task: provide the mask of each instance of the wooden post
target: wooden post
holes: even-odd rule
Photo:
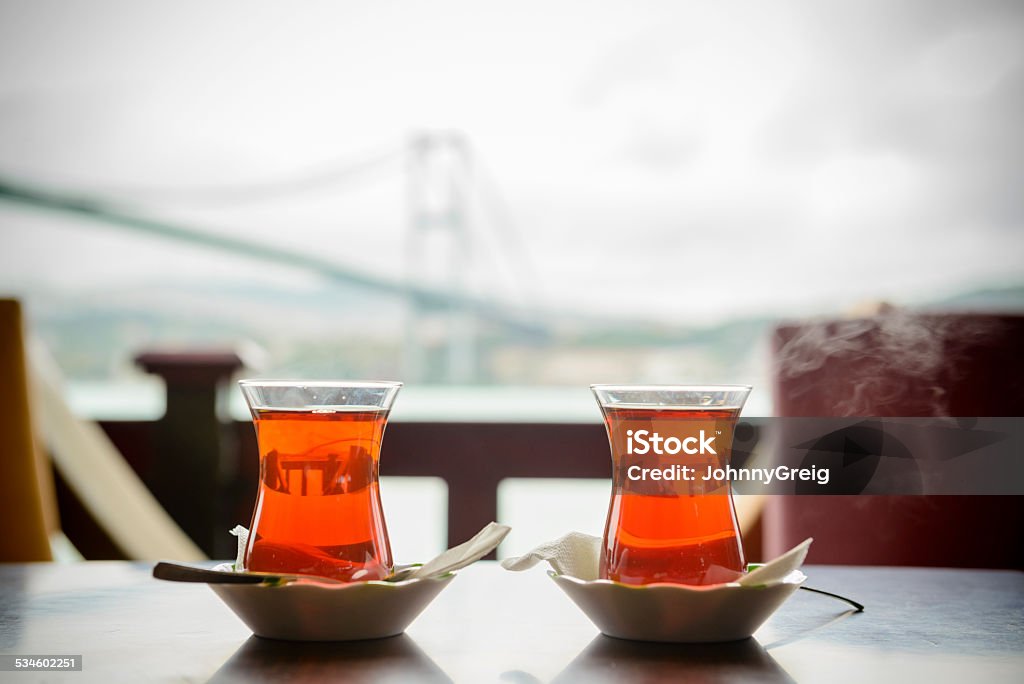
[[[0,562],[48,561],[52,559],[48,538],[48,531],[29,409],[28,384],[22,318],[20,304],[17,300],[0,299],[0,448],[3,470],[0,474],[0,510],[6,523],[0,536]]]
[[[176,353],[152,352],[140,354],[134,361],[147,372],[161,376],[166,383],[167,405],[165,414],[155,428],[156,452],[149,485],[160,502],[188,535],[210,556],[216,558],[234,556],[233,541],[219,526],[226,524],[221,513],[225,506],[223,485],[229,462],[224,446],[225,430],[217,415],[217,389],[243,365],[236,352],[225,351]]]

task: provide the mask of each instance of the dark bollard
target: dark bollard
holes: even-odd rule
[[[166,412],[154,427],[154,460],[148,484],[156,497],[187,534],[212,558],[234,557],[233,541],[220,529],[225,494],[223,485],[233,470],[234,448],[231,429],[218,417],[217,395],[219,386],[226,382],[243,364],[236,352],[149,352],[138,355],[134,361],[147,372],[158,375],[164,379],[167,393]]]

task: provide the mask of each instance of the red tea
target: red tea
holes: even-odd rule
[[[382,579],[391,574],[393,563],[380,498],[378,480],[379,452],[387,415],[386,410],[366,409],[253,410],[260,453],[260,484],[245,560],[247,569],[256,571],[311,574],[347,581]]]
[[[603,407],[613,458],[614,487],[605,530],[599,576],[632,585],[662,582],[701,585],[734,581],[746,568],[732,500],[727,484],[702,480],[707,468],[727,465],[732,433],[740,409],[621,408]],[[643,466],[652,471],[681,465],[689,466],[691,481],[639,481]]]

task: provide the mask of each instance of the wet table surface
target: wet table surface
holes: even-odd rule
[[[83,671],[56,673],[0,672],[0,681],[196,681],[233,682],[342,680],[349,682],[530,682],[741,681],[1024,681],[1024,572],[901,568],[807,567],[808,585],[845,594],[867,605],[866,613],[854,614],[841,602],[800,590],[749,640],[727,644],[682,646],[631,642],[603,636],[538,567],[526,573],[507,573],[494,563],[480,563],[463,571],[403,635],[377,641],[307,644],[269,641],[253,636],[206,586],[168,583],[151,579],[149,563],[91,562],[75,565],[0,565],[0,654],[83,654]]]

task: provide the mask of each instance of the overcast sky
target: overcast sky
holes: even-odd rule
[[[636,2],[300,2],[67,2],[0,1],[0,176],[145,200],[144,212],[300,251],[399,279],[404,277],[405,191],[398,161],[369,181],[237,206],[170,201],[175,191],[284,178],[326,164],[401,149],[414,130],[460,130],[499,189],[521,242],[496,235],[493,222],[475,222],[470,282],[480,293],[514,297],[525,274],[552,307],[695,322],[733,315],[838,311],[866,298],[923,301],[972,287],[1024,281],[1024,4],[1015,2]],[[244,282],[255,270],[250,262],[0,204],[0,290],[42,285],[73,290],[183,278]],[[510,244],[522,244],[526,260],[511,260]]]

